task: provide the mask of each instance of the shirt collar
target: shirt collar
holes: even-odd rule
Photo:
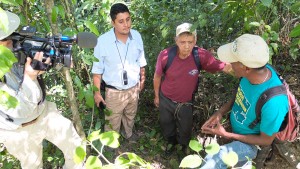
[[[116,43],[114,42],[118,41],[116,37],[114,32],[114,28],[113,28],[109,31],[110,41],[112,43]],[[132,40],[135,38],[133,37],[130,29],[129,35],[129,39]]]

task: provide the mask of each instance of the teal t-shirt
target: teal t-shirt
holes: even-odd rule
[[[261,84],[251,84],[248,79],[244,78],[241,79],[238,90],[236,96],[235,102],[231,111],[230,118],[233,131],[235,133],[246,135],[251,134],[258,134],[262,132],[270,136],[279,131],[282,122],[285,116],[288,111],[288,100],[287,95],[281,95],[275,96],[265,103],[261,111],[261,122],[259,123],[252,129],[248,127],[253,121],[256,117],[255,109],[257,100],[262,93],[266,90],[272,87],[277,86],[282,84],[275,71],[271,67],[267,65],[267,68],[271,70],[272,74],[271,78],[265,82]]]

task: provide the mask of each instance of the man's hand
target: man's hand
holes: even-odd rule
[[[101,102],[105,105],[106,105],[106,103],[99,91],[97,92],[95,92],[94,97],[95,102],[97,107],[99,107],[99,106]]]
[[[144,88],[144,84],[146,79],[145,75],[146,76],[145,68],[143,67],[141,68],[140,69],[140,85],[139,83],[140,87],[140,91],[142,91]]]
[[[140,90],[141,92],[144,88],[144,81],[142,82],[140,82]]]
[[[32,59],[29,57],[27,57],[27,60],[25,64],[24,76],[28,76],[30,79],[34,80],[38,77],[37,76],[42,74],[46,71],[34,70],[31,65]],[[37,61],[42,61],[43,57],[43,52],[37,52],[34,57],[34,59],[39,60]],[[48,57],[44,63],[46,64],[50,64],[50,57]]]
[[[157,108],[159,107],[159,96],[156,96],[154,99],[154,103]]]
[[[222,114],[218,112],[215,113],[205,122],[201,128],[203,130],[205,130],[211,128],[215,128],[215,126],[219,123],[222,118]]]
[[[224,137],[227,137],[227,132],[223,126],[221,125],[219,121],[217,121],[217,123],[215,125],[211,126],[205,126],[201,128],[203,133],[209,134],[216,135]]]
[[[222,71],[228,74],[234,75],[234,70],[233,72],[232,65],[230,63],[226,63]]]

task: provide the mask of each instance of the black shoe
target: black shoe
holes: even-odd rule
[[[175,150],[175,145],[171,144],[168,144],[165,151],[162,156],[162,158],[166,159],[170,159],[170,158],[174,152]]]
[[[255,159],[253,159],[254,163],[254,165],[256,168],[257,169],[262,169],[266,166],[267,162],[268,161],[270,160],[273,154],[272,147],[271,145],[267,146],[260,146],[261,150],[258,150],[258,151],[257,155]]]
[[[289,146],[292,143],[286,142],[282,143],[275,143],[274,146],[277,150],[280,156],[288,162],[291,167],[296,168],[298,164],[298,162],[296,158],[296,155],[291,152]]]

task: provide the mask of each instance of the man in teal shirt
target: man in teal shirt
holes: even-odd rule
[[[262,107],[261,121],[252,130],[248,127],[256,117],[255,109],[256,103],[260,95],[266,90],[272,87],[281,85],[282,84],[275,71],[269,66],[267,64],[269,60],[269,49],[267,44],[260,36],[248,34],[244,34],[231,43],[221,46],[217,52],[220,60],[231,63],[236,76],[241,79],[239,85],[235,98],[224,105],[202,126],[202,132],[221,136],[235,141],[221,146],[220,152],[212,156],[210,155],[205,157],[205,162],[201,168],[206,169],[214,168],[215,169],[220,169],[227,168],[226,164],[222,161],[222,156],[230,151],[234,151],[238,156],[238,166],[246,167],[252,164],[247,158],[253,159],[256,157],[258,150],[257,146],[264,146],[272,144],[288,110],[288,100],[287,95],[279,95],[272,98]],[[230,120],[232,128],[232,132],[227,132],[220,123],[220,121],[227,112],[230,112]]]

